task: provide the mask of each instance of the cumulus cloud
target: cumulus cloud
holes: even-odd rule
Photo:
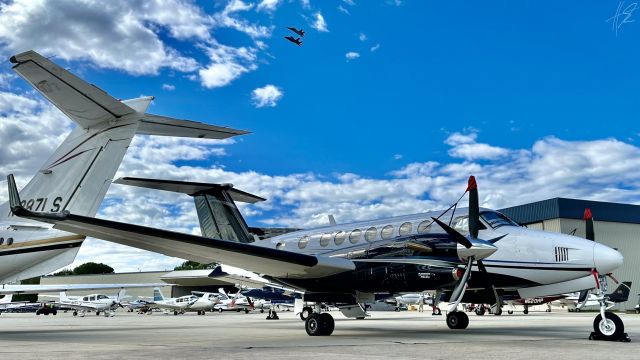
[[[163,84],[162,87],[162,89],[167,91],[171,91],[175,90],[175,86],[170,84]]]
[[[323,16],[320,12],[316,12],[313,17],[313,22],[309,25],[313,28],[320,32],[329,32],[328,27],[326,22]]]
[[[7,88],[9,87],[11,81],[17,77],[13,74],[0,72],[0,89]]]
[[[379,43],[374,46],[370,48],[370,51],[373,52],[377,51],[380,47],[380,44]]]
[[[345,55],[345,57],[347,60],[348,61],[356,59],[360,57],[360,54],[356,52],[350,51],[352,52],[347,52]]]
[[[269,107],[276,107],[277,103],[283,96],[283,91],[279,88],[271,84],[269,84],[263,87],[254,89],[252,92],[252,100],[254,104],[257,108],[268,106]]]
[[[495,159],[509,155],[509,150],[504,148],[498,147],[476,142],[477,137],[477,133],[473,132],[466,134],[456,132],[450,135],[445,141],[445,143],[452,146],[448,153],[451,157],[462,158],[468,160]]]
[[[258,11],[262,11],[271,12],[275,11],[280,3],[280,0],[263,0],[258,4],[257,9]]]
[[[364,33],[360,32],[358,37],[360,41],[364,42],[365,41],[367,40],[367,36]]]
[[[207,50],[211,63],[207,67],[199,70],[200,79],[203,86],[209,88],[223,87],[227,85],[244,73],[257,69],[257,49],[250,47],[237,47],[227,46],[216,42],[212,42],[207,48]]]

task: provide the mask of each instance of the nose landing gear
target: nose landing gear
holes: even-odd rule
[[[624,323],[614,312],[606,311],[614,306],[614,303],[608,299],[607,290],[607,276],[598,274],[598,272],[594,270],[593,274],[596,279],[597,289],[597,299],[600,305],[600,313],[594,320],[593,325],[594,331],[589,335],[589,340],[601,340],[610,341],[631,342],[628,334],[624,332]]]

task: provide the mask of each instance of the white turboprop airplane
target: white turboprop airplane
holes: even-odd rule
[[[242,294],[240,290],[235,294],[227,294],[221,287],[216,295],[217,299],[216,303],[213,308],[219,312],[236,310],[234,311],[240,311],[244,310],[245,313],[248,313],[253,306],[249,301],[247,297]]]
[[[111,317],[115,316],[115,310],[119,307],[124,307],[121,303],[126,293],[126,289],[121,289],[116,296],[109,296],[101,294],[92,294],[84,296],[67,296],[65,291],[60,293],[59,300],[55,305],[64,308],[69,308],[73,309],[73,317],[79,314],[83,318],[86,312],[94,312],[98,317],[101,313],[106,317]]]
[[[34,211],[52,212],[67,211],[86,216],[95,216],[117,170],[133,137],[138,134],[217,139],[222,139],[247,133],[243,131],[145,113],[154,97],[146,97],[123,101],[119,101],[97,87],[82,80],[32,50],[11,57],[10,61],[15,65],[13,69],[76,124],[75,128],[55,151],[21,192],[23,206]],[[9,204],[0,205],[0,284],[6,284],[29,278],[46,274],[72,263],[85,237],[77,234],[54,229],[41,223],[15,217],[10,211]],[[29,285],[27,288],[39,293],[38,286]],[[72,290],[96,288],[92,286],[87,288],[77,287]],[[26,292],[18,287],[15,291]]]
[[[469,322],[468,315],[456,309],[461,301],[473,303],[494,303],[498,312],[501,307],[501,294],[513,294],[526,298],[592,289],[597,281],[600,313],[594,322],[594,333],[597,338],[620,340],[626,337],[622,320],[614,313],[606,311],[606,275],[622,265],[623,257],[618,251],[607,246],[570,235],[538,231],[521,227],[506,216],[493,210],[480,208],[476,183],[473,177],[468,180],[469,209],[460,209],[454,206],[444,212],[433,212],[331,226],[293,232],[256,242],[233,201],[256,202],[262,198],[234,189],[230,186],[164,180],[130,179],[132,185],[182,192],[193,196],[199,216],[207,216],[201,223],[203,237],[91,217],[71,209],[25,206],[21,201],[14,179],[9,175],[8,180],[11,210],[17,216],[53,224],[55,229],[93,237],[202,263],[220,262],[262,274],[271,281],[304,291],[304,301],[316,302],[315,312],[305,320],[305,330],[310,336],[329,335],[334,331],[334,318],[328,313],[321,313],[321,302],[362,309],[360,304],[374,301],[374,293],[420,292],[435,289],[449,294],[450,307],[445,321],[451,329],[465,329]],[[13,62],[23,64],[22,60],[15,58]],[[478,290],[466,292],[467,288]]]

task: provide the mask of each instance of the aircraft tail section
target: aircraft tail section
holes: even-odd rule
[[[125,290],[124,288],[120,290],[117,295],[116,301],[119,303],[124,299],[126,292],[126,288]]]
[[[193,197],[198,215],[202,235],[206,237],[244,243],[253,242],[253,238],[244,219],[236,206],[235,201],[253,203],[266,200],[264,198],[236,189],[230,184],[214,184],[165,180],[126,177],[114,181],[114,183],[188,194]]]
[[[156,301],[161,301],[165,299],[160,289],[161,288],[154,288],[154,290],[153,295],[154,293],[153,300]]]
[[[615,303],[626,302],[628,299],[630,294],[631,286],[632,282],[622,282],[613,292],[609,294],[609,300]]]
[[[69,299],[65,291],[61,291],[59,295],[59,301],[61,302],[65,302],[69,301]]]

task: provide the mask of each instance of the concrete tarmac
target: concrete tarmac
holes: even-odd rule
[[[470,312],[470,326],[465,330],[449,330],[442,316],[413,312],[372,312],[371,317],[364,320],[345,319],[339,312],[331,312],[336,321],[334,334],[327,337],[309,337],[304,330],[304,323],[291,312],[279,312],[280,320],[265,321],[266,314],[254,313],[248,314],[231,312],[201,316],[191,313],[175,316],[156,313],[150,316],[119,311],[115,317],[107,318],[100,316],[73,317],[71,313],[60,313],[56,316],[5,313],[0,316],[0,359],[247,359],[391,359],[548,359],[640,359],[640,315],[620,314],[632,343],[588,341],[595,313],[569,313],[565,312],[520,314],[496,316],[491,315],[477,316]]]

